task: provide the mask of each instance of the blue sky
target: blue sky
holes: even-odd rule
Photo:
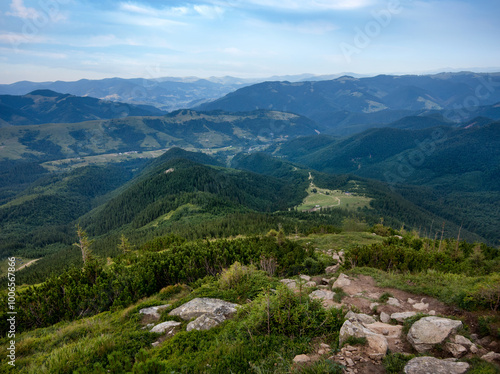
[[[265,77],[276,75],[309,73],[318,74],[332,74],[347,72],[372,75],[382,73],[419,73],[461,69],[480,71],[500,70],[500,2],[496,0],[459,1],[453,0],[201,0],[194,1],[111,0],[3,0],[0,4],[0,84],[24,80],[38,81],[96,79],[116,76],[125,78],[138,77],[153,78],[165,76],[212,76]]]

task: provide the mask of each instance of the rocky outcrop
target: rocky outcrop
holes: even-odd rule
[[[481,357],[483,360],[494,363],[500,364],[500,353],[493,352],[489,352]]]
[[[451,335],[456,333],[458,329],[462,327],[462,322],[445,318],[431,316],[422,318],[413,324],[408,333],[407,339],[418,352],[421,353],[431,350],[436,344],[442,344]]]
[[[212,328],[217,326],[227,319],[222,315],[208,314],[203,314],[193,321],[188,324],[185,331],[198,330],[208,330]]]
[[[383,357],[387,352],[388,347],[388,343],[386,339],[383,335],[376,333],[367,328],[361,323],[356,320],[351,321],[347,319],[344,323],[340,330],[339,341],[341,347],[350,337],[362,338],[366,338],[368,346],[367,351],[371,358],[373,356],[378,356]]]
[[[232,317],[237,311],[237,304],[231,303],[223,300],[210,298],[196,298],[171,311],[168,315],[173,316],[178,316],[184,320],[188,320],[199,317],[205,314],[210,314],[223,316],[226,319]]]
[[[289,289],[294,290],[296,289],[297,285],[296,281],[292,279],[284,279],[280,280],[280,282],[286,285]]]
[[[164,334],[168,336],[171,336],[175,334],[181,324],[180,322],[172,321],[167,321],[154,326],[150,331],[150,332],[162,334]]]
[[[351,282],[347,275],[341,273],[335,282],[334,281],[333,287],[343,287],[348,286],[352,283]]]
[[[317,290],[310,293],[309,296],[312,299],[318,299],[322,301],[329,300],[333,300],[335,293],[331,291],[325,290],[320,290],[322,289],[318,290]]]
[[[443,360],[431,357],[416,357],[408,362],[404,369],[404,373],[409,374],[462,374],[466,372],[469,368],[469,364],[464,362],[455,362],[447,360]]]
[[[161,311],[170,307],[170,304],[165,304],[167,305],[163,305],[146,308],[139,310],[139,313],[144,315],[150,317],[155,320],[159,320],[160,318]]]

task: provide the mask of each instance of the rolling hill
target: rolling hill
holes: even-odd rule
[[[480,74],[463,72],[465,73],[446,73],[424,76],[395,76],[383,75],[367,78],[355,78],[347,76],[325,81],[287,82],[266,82],[242,88],[212,102],[203,104],[195,109],[210,110],[219,109],[231,111],[247,111],[261,108],[294,112],[308,117],[327,128],[329,133],[345,135],[359,132],[358,125],[362,125],[361,130],[366,129],[368,125],[392,122],[407,116],[439,111],[454,120],[463,121],[490,111],[482,107],[494,105],[500,101],[500,92],[494,88],[499,85],[500,74]],[[481,101],[477,96],[477,92],[489,92],[481,96]],[[473,110],[471,106],[479,108]]]
[[[163,149],[175,146],[199,148],[241,147],[245,149],[268,144],[276,140],[281,140],[298,136],[315,134],[317,125],[312,121],[296,114],[260,110],[247,113],[229,113],[220,111],[206,112],[198,112],[190,110],[179,110],[160,117],[130,117],[106,120],[99,120],[76,123],[47,124],[26,126],[12,126],[0,128],[0,160],[19,159],[44,161],[79,157],[91,155],[124,152],[138,152]]]
[[[105,101],[90,97],[80,97],[67,94],[63,94],[49,90],[37,90],[21,96],[5,95],[0,95],[0,126],[31,125],[49,123],[72,123],[93,120],[120,118],[131,116],[143,116],[162,115],[164,112],[152,106],[140,105],[135,105]]]

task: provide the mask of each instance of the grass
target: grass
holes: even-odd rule
[[[381,243],[385,238],[366,232],[343,232],[339,234],[313,234],[306,237],[297,239],[302,244],[311,243],[311,245],[321,251],[331,249],[338,250],[345,249],[353,245],[369,245],[379,243]]]
[[[305,211],[319,206],[325,208],[337,207],[352,210],[356,210],[359,208],[369,207],[370,202],[372,199],[352,192],[336,190],[331,190],[315,186],[312,180],[307,190],[308,195],[304,200],[302,204],[296,208],[300,211]]]

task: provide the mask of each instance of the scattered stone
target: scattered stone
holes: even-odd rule
[[[450,342],[447,342],[444,347],[446,351],[447,351],[452,354],[455,358],[459,358],[463,356],[467,353],[467,349],[463,346],[459,344]]]
[[[208,330],[212,328],[217,326],[227,319],[222,315],[217,315],[208,313],[200,316],[196,319],[188,324],[185,331],[198,330]]]
[[[331,350],[331,346],[325,343],[321,343],[320,346],[320,348],[329,350],[330,348]]]
[[[383,312],[380,312],[379,318],[381,322],[385,323],[389,323],[391,319],[390,315],[382,311]]]
[[[146,325],[147,326],[142,327],[142,330],[144,330],[152,328],[154,325],[154,323],[150,323]]]
[[[157,341],[150,344],[154,347],[158,347],[156,346],[160,345],[160,341]]]
[[[426,310],[429,308],[429,305],[430,304],[421,302],[422,303],[416,303],[412,305],[414,309],[419,310],[421,311]]]
[[[401,305],[398,299],[397,299],[393,297],[389,297],[387,301],[387,304],[395,306],[400,307]]]
[[[410,304],[414,304],[418,301],[411,299],[413,298],[408,298],[407,302]]]
[[[354,321],[346,320],[340,330],[339,337],[339,342],[341,346],[351,336],[359,338],[366,338],[368,345],[367,353],[370,354],[385,356],[388,348],[388,343],[386,339],[383,335],[376,333],[365,327],[359,322],[355,320]]]
[[[450,335],[455,334],[457,330],[463,326],[461,321],[453,320],[445,318],[431,316],[422,318],[413,324],[408,333],[407,338],[414,348],[420,353],[428,351],[432,349],[434,345],[443,343]]]
[[[480,357],[484,360],[493,363],[500,363],[500,353],[492,352],[490,352]]]
[[[139,313],[150,317],[156,320],[159,320],[160,318],[161,311],[170,307],[170,304],[165,304],[167,305],[163,305],[145,308],[139,310]]]
[[[355,365],[353,360],[352,359],[348,357],[349,358],[346,358],[347,365],[351,367]]]
[[[390,318],[402,323],[408,318],[412,317],[416,315],[416,312],[414,312],[410,311],[412,312],[407,312],[393,313]]]
[[[340,267],[340,264],[335,264],[337,265],[328,266],[330,267],[325,268],[325,273],[328,274],[333,274],[337,272]]]
[[[309,282],[311,279],[311,277],[307,275],[300,275],[300,277],[301,279],[307,281],[305,282]]]
[[[161,323],[153,327],[150,331],[151,332],[168,335],[174,335],[176,331],[181,324],[180,322],[172,321],[167,321],[162,323]]]
[[[365,327],[369,329],[371,331],[376,333],[381,334],[390,338],[398,338],[401,336],[402,332],[402,326],[398,325],[392,325],[380,322],[374,322],[376,323],[364,325],[366,326]]]
[[[470,352],[474,354],[477,354],[479,351],[478,347],[474,344],[473,345],[469,347]]]
[[[430,310],[428,313],[429,315],[434,316],[436,315],[436,312],[434,310]]]
[[[316,282],[312,281],[310,281],[306,283],[305,282],[304,287],[308,288],[312,288],[317,286]]]
[[[379,305],[380,304],[375,302],[370,304],[370,308],[371,310],[375,310]]]
[[[319,289],[320,290],[313,291],[310,295],[309,293],[309,297],[313,299],[326,300],[333,300],[335,293],[331,291]]]
[[[284,284],[288,287],[288,288],[292,290],[296,289],[297,285],[295,280],[289,279],[283,279],[279,281]]]
[[[311,361],[310,357],[306,355],[302,354],[294,357],[293,362],[298,363],[307,363]]]
[[[461,335],[456,335],[454,339],[455,344],[459,344],[467,348],[469,348],[473,345],[472,341]]]
[[[185,320],[189,320],[193,318],[196,318],[204,314],[222,315],[225,318],[230,318],[236,313],[238,305],[223,300],[210,298],[196,298],[173,310],[168,314],[171,316],[178,316]]]
[[[464,362],[452,362],[431,357],[418,357],[414,358],[408,362],[404,369],[404,374],[462,374],[466,372],[469,368],[469,364]]]
[[[330,281],[330,279],[326,278],[322,278],[321,284],[324,285],[329,285]]]
[[[359,313],[354,313],[353,311],[349,311],[345,316],[345,319],[352,321],[357,321],[365,325],[368,324],[372,324],[376,322],[376,320],[371,316],[365,314]]]
[[[334,281],[333,287],[343,287],[348,286],[352,283],[351,282],[347,275],[341,273],[335,282]]]

